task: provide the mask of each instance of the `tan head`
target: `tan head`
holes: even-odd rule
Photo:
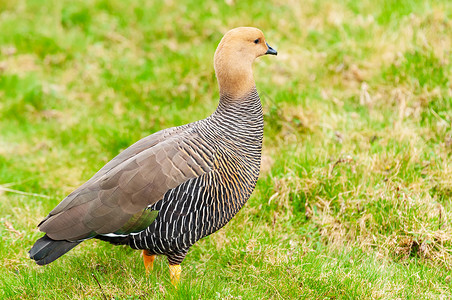
[[[224,35],[217,48],[214,59],[214,66],[220,89],[220,94],[227,94],[233,97],[240,97],[251,91],[255,85],[252,70],[252,63],[258,57],[267,54],[271,54],[275,55],[278,53],[266,43],[264,35],[259,29],[251,27],[240,27],[231,30]]]

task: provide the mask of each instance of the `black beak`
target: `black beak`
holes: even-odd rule
[[[266,44],[268,48],[267,52],[265,54],[277,55],[277,51],[271,47],[267,42]]]

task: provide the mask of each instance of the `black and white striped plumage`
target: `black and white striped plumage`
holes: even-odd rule
[[[177,187],[168,191],[161,200],[148,208],[159,212],[157,218],[147,229],[137,234],[127,236],[120,242],[129,244],[134,249],[148,249],[151,254],[163,254],[167,256],[170,264],[180,264],[188,250],[196,241],[218,230],[231,220],[247,200],[254,189],[259,174],[263,131],[263,120],[261,104],[258,93],[254,90],[243,99],[231,101],[225,97],[220,100],[220,105],[215,113],[206,119],[188,125],[186,131],[196,132],[198,137],[195,141],[190,141],[192,150],[199,154],[196,159],[203,159],[212,169],[198,177],[190,179]],[[226,122],[229,126],[215,126]],[[119,239],[113,239],[118,243]]]
[[[38,226],[46,235],[37,241],[30,251],[30,257],[41,265],[50,263],[86,239],[95,238],[118,244],[129,244],[132,248],[146,250],[148,255],[159,254],[167,255],[170,265],[179,265],[192,245],[197,241],[223,227],[241,208],[253,192],[259,174],[263,133],[263,120],[262,107],[253,79],[251,64],[256,57],[266,54],[276,54],[275,50],[267,45],[261,31],[255,28],[243,27],[231,30],[222,39],[215,54],[215,69],[220,88],[220,100],[217,110],[208,118],[189,124],[163,130],[141,140],[129,147],[108,163],[83,185],[66,197]]]

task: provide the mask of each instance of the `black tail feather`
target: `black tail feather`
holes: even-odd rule
[[[37,240],[29,252],[30,258],[36,261],[37,265],[44,265],[48,264],[52,262],[79,244],[81,241],[76,242],[72,242],[63,240],[54,240],[50,238],[45,234],[43,237]]]

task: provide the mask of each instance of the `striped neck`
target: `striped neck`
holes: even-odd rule
[[[219,104],[216,110],[210,117],[205,120],[209,123],[213,123],[211,128],[215,128],[216,135],[234,144],[238,149],[242,149],[246,151],[247,147],[252,147],[248,150],[259,148],[259,153],[262,146],[263,130],[263,115],[261,102],[255,86],[246,96],[237,99],[228,95],[221,95]]]

